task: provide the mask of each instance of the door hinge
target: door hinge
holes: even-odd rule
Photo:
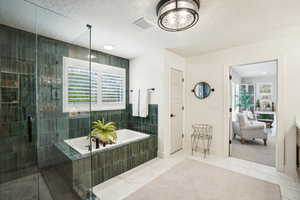
[[[182,138],[184,138],[184,134],[182,132]]]
[[[232,144],[232,140],[229,140],[229,144]]]
[[[182,82],[184,82],[184,78],[182,78]]]
[[[232,80],[232,75],[229,75],[229,80]]]
[[[232,112],[232,108],[229,108],[229,112],[231,113]]]
[[[184,106],[182,106],[182,110],[184,110]]]

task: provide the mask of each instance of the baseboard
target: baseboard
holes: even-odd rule
[[[292,178],[298,178],[299,176],[299,171],[298,170],[294,168],[295,169],[288,169],[286,167],[283,173]]]
[[[158,151],[157,156],[160,158],[166,158],[168,155],[167,156],[166,152],[164,152]]]

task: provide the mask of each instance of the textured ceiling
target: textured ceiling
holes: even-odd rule
[[[111,44],[117,47],[111,53],[125,57],[130,58],[138,56],[149,50],[159,48],[166,48],[185,56],[191,56],[212,51],[255,42],[262,40],[289,35],[298,35],[300,32],[300,0],[201,0],[200,17],[199,23],[191,29],[183,32],[173,33],[169,33],[161,30],[156,26],[150,29],[146,30],[141,29],[132,24],[137,19],[144,16],[156,25],[155,6],[159,0],[62,0],[27,0],[49,9],[55,11],[64,17],[38,9],[36,16],[23,0],[0,0],[0,20],[4,23],[16,26],[27,30],[31,30],[35,27],[37,27],[38,32],[61,40],[72,41],[76,43],[86,43],[88,35],[84,32],[86,23],[93,25],[92,34],[92,38],[93,48],[101,50],[104,44]],[[38,22],[37,26],[33,25],[36,18]]]

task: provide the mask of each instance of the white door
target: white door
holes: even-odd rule
[[[171,119],[171,153],[173,153],[181,149],[182,149],[183,139],[183,108],[184,110],[183,103],[183,72],[175,69],[171,69],[171,111],[170,115]]]

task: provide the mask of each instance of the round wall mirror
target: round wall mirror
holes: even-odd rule
[[[200,82],[196,84],[193,90],[194,93],[196,97],[200,99],[204,99],[208,97],[210,95],[211,91],[213,91],[208,83],[204,82]]]

